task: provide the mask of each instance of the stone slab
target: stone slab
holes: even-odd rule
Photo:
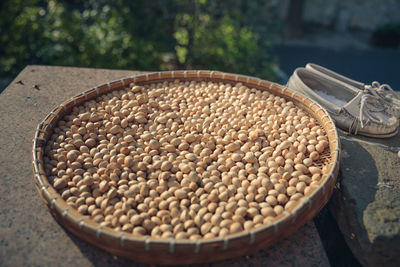
[[[109,265],[128,266],[139,266],[144,265],[116,257],[83,241],[69,233],[54,220],[41,200],[34,186],[31,165],[31,153],[32,141],[37,124],[56,106],[76,94],[97,85],[137,73],[133,71],[126,71],[40,66],[28,66],[12,81],[8,88],[0,94],[0,145],[1,149],[0,160],[0,266],[59,266],[105,266]],[[258,266],[330,266],[314,223],[310,221],[292,235],[269,248],[254,254],[212,264],[216,266],[232,265],[237,266],[249,265]]]
[[[339,131],[342,148],[340,170],[337,187],[329,203],[329,207],[349,247],[363,266],[400,266],[400,158],[396,155],[400,149],[400,133],[390,139],[378,139],[355,136],[349,136]]]

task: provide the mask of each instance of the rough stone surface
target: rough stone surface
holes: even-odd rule
[[[400,11],[400,5],[399,1],[389,0],[348,1],[346,0],[332,0],[328,1],[324,0],[305,0],[305,5],[303,13],[303,21],[310,23],[315,23],[334,28],[339,31],[344,31],[350,28],[370,31],[385,23],[398,21],[398,15]],[[278,11],[282,18],[286,18],[289,0],[281,0],[272,2],[278,7]]]
[[[108,70],[38,66],[27,66],[11,83],[7,89],[0,94],[0,120],[2,124],[0,128],[0,196],[0,266],[105,266],[109,265],[124,266],[145,266],[138,263],[116,257],[81,240],[68,232],[54,220],[41,200],[34,186],[31,163],[32,158],[31,154],[32,140],[37,124],[56,106],[76,94],[97,85],[127,76],[135,75],[134,71],[114,71]],[[330,266],[313,221],[310,221],[292,235],[282,240],[270,248],[248,256],[233,259],[212,264],[216,266],[225,266],[230,265],[241,266],[245,265],[262,266]]]
[[[349,136],[341,133],[342,154],[338,186],[329,203],[329,207],[339,226],[344,236],[346,241],[353,253],[364,266],[400,266],[400,160],[397,154],[400,149],[400,134],[388,139],[381,140],[377,139]]]

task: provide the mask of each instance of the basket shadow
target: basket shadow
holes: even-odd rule
[[[290,235],[280,240],[272,246],[260,250],[254,253],[247,255],[230,259],[207,264],[207,266],[213,267],[234,266],[314,266],[330,266],[324,249],[321,244],[319,235],[312,220],[307,222],[296,231]],[[205,266],[200,264],[195,266]]]
[[[88,259],[94,266],[133,266],[142,267],[155,266],[151,265],[134,261],[120,257],[118,257],[110,253],[87,242],[77,237],[73,234],[69,232],[65,227],[64,229],[69,237],[75,244],[79,249],[84,257]]]
[[[341,155],[340,168],[336,187],[328,204],[329,209],[340,229],[340,231],[353,254],[357,257],[358,252],[363,245],[369,243],[368,238],[368,232],[365,226],[363,216],[369,205],[375,201],[378,188],[379,176],[379,172],[375,158],[368,149],[372,146],[378,146],[390,144],[393,138],[387,139],[377,139],[361,137],[348,136],[339,130],[339,134],[341,141]],[[342,259],[343,252],[333,244],[329,244],[329,235],[327,232],[325,245],[327,250],[328,256],[333,263],[337,263],[332,266],[347,266],[346,261]]]
[[[298,230],[291,235],[281,240],[269,247],[248,255],[236,257],[230,259],[207,263],[188,265],[177,265],[180,266],[213,266],[217,267],[222,266],[264,266],[268,265],[275,266],[289,266],[295,263],[300,263],[305,266],[310,262],[315,266],[324,266],[328,265],[328,261],[313,222],[309,221]],[[155,264],[147,264],[116,256],[89,243],[77,237],[64,228],[69,237],[79,249],[84,257],[85,257],[95,266],[136,266],[140,267],[155,266],[163,266]]]

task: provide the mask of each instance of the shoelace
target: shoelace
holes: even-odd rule
[[[375,81],[370,84],[372,85],[365,85],[364,89],[377,97],[383,101],[387,104],[391,105],[392,103],[389,102],[387,98],[388,98],[385,94],[389,93],[396,98],[400,100],[400,98],[394,91],[391,86],[387,84],[382,84],[382,86],[379,82]]]
[[[370,121],[376,122],[377,123],[381,123],[381,120],[376,118],[373,114],[375,112],[380,112],[384,110],[384,107],[381,106],[379,102],[379,98],[376,97],[372,95],[366,93],[364,94],[363,94],[360,101],[359,120],[362,128]],[[349,127],[349,132],[350,134],[354,128],[354,134],[357,134],[358,119],[356,118],[355,118],[352,123]]]
[[[381,120],[374,117],[373,112],[380,112],[385,110],[385,108],[380,105],[379,100],[379,99],[373,96],[368,94],[364,94],[361,98],[360,105],[360,117],[361,127],[364,128],[364,114],[366,114],[367,118],[366,122],[367,124],[370,120],[380,124]],[[366,106],[368,103],[370,104],[366,109]]]

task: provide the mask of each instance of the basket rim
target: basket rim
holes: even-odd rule
[[[340,141],[335,124],[326,109],[317,103],[301,94],[279,84],[251,76],[217,71],[199,70],[176,70],[174,71],[164,71],[139,74],[127,77],[96,86],[76,95],[54,108],[38,125],[34,135],[32,152],[33,156],[33,170],[35,183],[45,203],[64,220],[67,216],[71,216],[73,221],[77,223],[80,230],[87,227],[93,231],[98,239],[103,235],[118,239],[121,247],[125,246],[126,241],[144,242],[146,251],[150,250],[152,244],[168,245],[171,254],[175,251],[176,246],[190,245],[194,247],[194,252],[198,253],[202,245],[222,243],[224,250],[228,249],[230,241],[237,239],[250,238],[249,245],[253,244],[258,233],[271,230],[276,234],[279,230],[279,225],[283,222],[288,220],[292,223],[297,220],[297,215],[306,209],[312,209],[312,199],[318,194],[325,194],[327,183],[337,178],[340,156]],[[74,220],[75,215],[71,213],[75,209],[68,206],[59,193],[50,184],[44,172],[42,159],[44,148],[48,139],[47,132],[48,128],[53,129],[53,123],[63,116],[59,113],[66,113],[74,106],[93,98],[92,93],[98,96],[111,91],[124,88],[131,83],[145,83],[150,82],[154,83],[175,79],[189,80],[194,79],[216,79],[227,82],[241,82],[253,88],[258,87],[266,89],[271,93],[289,99],[302,107],[306,107],[309,114],[314,117],[318,116],[321,125],[326,132],[329,142],[331,160],[328,164],[329,172],[323,175],[319,186],[315,186],[310,195],[302,197],[292,210],[286,210],[275,218],[272,222],[257,228],[222,237],[207,239],[191,240],[187,239],[183,240],[159,238],[148,236],[139,237],[129,233],[114,230],[109,227],[103,227],[96,223],[86,215],[82,215]]]

